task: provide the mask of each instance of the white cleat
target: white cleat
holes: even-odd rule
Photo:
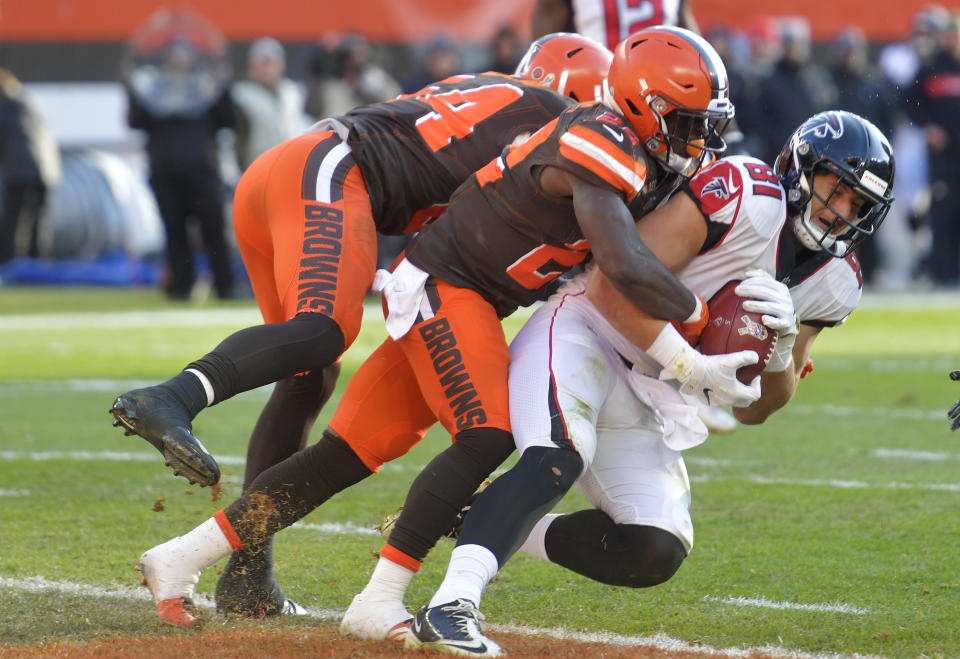
[[[395,599],[378,599],[374,596],[362,592],[356,595],[345,613],[340,626],[340,635],[368,640],[387,640],[402,643],[410,626],[413,616],[405,607],[402,602]]]
[[[738,422],[734,416],[728,411],[719,407],[707,406],[698,406],[698,415],[711,433],[716,434],[727,434],[732,432],[736,429]]]
[[[200,571],[191,572],[182,559],[182,551],[178,550],[177,544],[180,538],[175,538],[142,553],[136,568],[143,574],[143,584],[148,587],[157,605],[157,613],[163,622],[179,627],[192,627],[195,623],[195,619],[191,612],[193,605],[192,597],[200,575]]]
[[[294,601],[293,599],[286,598],[280,611],[280,615],[285,616],[305,616],[310,614],[305,608]]]

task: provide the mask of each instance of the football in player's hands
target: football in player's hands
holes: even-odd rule
[[[752,350],[758,354],[759,360],[756,364],[748,365],[738,370],[737,379],[748,385],[756,376],[761,374],[769,359],[776,343],[777,332],[766,327],[761,320],[762,314],[745,311],[742,307],[743,299],[733,291],[740,281],[731,281],[719,290],[708,303],[710,318],[700,337],[699,349],[703,354],[710,355],[737,352],[743,350]]]

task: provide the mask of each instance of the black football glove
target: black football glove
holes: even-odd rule
[[[951,430],[956,431],[960,426],[960,399],[948,412],[948,416],[951,421]],[[960,380],[960,370],[955,370],[950,373],[950,378],[955,381]]]

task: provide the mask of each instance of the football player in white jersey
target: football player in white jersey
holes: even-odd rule
[[[477,607],[485,584],[518,548],[607,584],[643,588],[665,582],[675,573],[693,545],[689,483],[681,452],[706,440],[706,430],[695,411],[669,383],[689,346],[670,324],[642,317],[593,269],[573,280],[534,313],[512,344],[509,387],[512,429],[522,457],[477,498],[465,519],[445,579],[429,604],[418,611],[405,641],[408,647],[428,646],[457,655],[498,656],[501,648],[479,631]],[[742,423],[760,423],[790,400],[807,363],[814,340],[822,328],[842,323],[860,301],[862,280],[852,249],[876,230],[890,206],[895,164],[889,143],[869,121],[847,112],[824,112],[805,121],[788,140],[773,169],[756,159],[739,156],[724,158],[694,177],[664,205],[637,224],[644,241],[696,293],[707,300],[729,281],[741,280],[736,293],[750,299],[743,307],[763,314],[763,323],[778,333],[778,342],[762,376],[762,398],[733,412]],[[547,514],[575,481],[594,508],[564,515]],[[681,223],[690,239],[683,245],[666,239],[666,228]]]
[[[538,0],[534,9],[533,28],[534,37],[549,33],[562,31],[575,32],[594,39],[612,49],[623,39],[637,30],[658,25],[676,26],[700,33],[697,23],[693,15],[690,0]]]

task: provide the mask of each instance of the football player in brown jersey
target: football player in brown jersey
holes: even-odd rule
[[[204,486],[219,480],[219,466],[192,434],[191,421],[203,407],[276,380],[276,386],[251,436],[244,485],[245,491],[259,473],[302,448],[321,407],[331,393],[340,367],[336,360],[358,333],[363,299],[375,275],[376,233],[399,234],[414,231],[441,212],[454,189],[474,171],[498,155],[506,144],[531,133],[578,100],[592,99],[613,57],[605,47],[578,35],[549,35],[537,41],[515,75],[487,74],[456,76],[396,100],[359,108],[343,116],[321,122],[310,132],[272,149],[253,164],[239,184],[234,209],[238,242],[266,325],[240,330],[167,383],[122,394],[111,409],[117,424],[153,443],[176,472]],[[261,615],[293,610],[272,578],[270,537],[258,544],[248,541],[230,560],[216,589],[219,610]],[[325,434],[312,453],[320,463],[337,465],[327,486],[334,492],[372,473],[335,434]],[[165,620],[191,621],[178,605],[161,613]],[[411,373],[409,387],[398,381],[397,390],[418,390]]]
[[[295,521],[337,492],[378,470],[383,462],[403,454],[439,418],[455,441],[428,466],[415,483],[369,585],[353,602],[342,624],[343,632],[374,638],[401,636],[409,619],[401,598],[418,565],[478,485],[513,449],[507,406],[507,347],[498,320],[517,307],[548,295],[556,278],[591,254],[628,299],[653,314],[703,326],[703,306],[640,242],[633,222],[720,147],[716,127],[732,115],[722,63],[707,42],[683,30],[656,29],[624,42],[608,71],[603,103],[577,105],[477,172],[455,194],[442,218],[422,231],[406,259],[382,282],[391,310],[387,328],[401,339],[383,344],[351,382],[331,426],[318,443],[261,474],[240,499],[186,535],[144,552],[140,565],[165,621],[189,625],[193,618],[182,608],[200,571],[233,550],[262,546],[271,534]],[[760,393],[735,381],[733,363],[713,386],[742,402]],[[413,377],[420,389],[402,391],[382,385]]]

